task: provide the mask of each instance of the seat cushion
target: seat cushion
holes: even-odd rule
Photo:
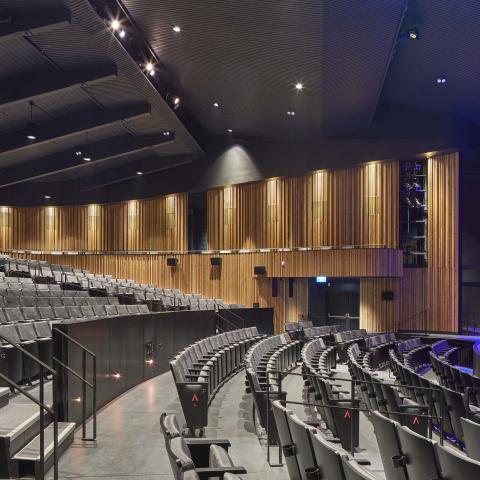
[[[222,467],[232,467],[233,463],[226,450],[218,445],[211,445],[210,448],[209,461],[209,465],[211,468]]]

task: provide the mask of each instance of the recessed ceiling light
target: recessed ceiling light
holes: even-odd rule
[[[118,19],[114,19],[111,23],[111,27],[114,31],[118,30],[119,27],[120,29],[120,23]]]
[[[47,199],[51,199],[51,196],[49,195],[44,195],[44,198]]]
[[[446,82],[446,78],[444,77],[439,77],[439,79],[438,77],[436,81],[437,83],[438,84],[445,84]]]
[[[213,105],[216,109],[217,108],[219,107],[219,103],[218,102],[214,102]]]
[[[165,131],[163,131],[163,135],[167,137],[171,135],[171,132],[167,130]]]
[[[154,68],[154,66],[152,62],[147,62],[145,66],[146,70],[149,72],[151,72]]]
[[[287,113],[288,116],[295,116],[295,114],[296,114],[294,110],[288,110]]]
[[[75,154],[77,156],[81,156],[82,154],[82,152],[80,151],[76,151]]]
[[[418,40],[419,38],[419,33],[418,29],[415,28],[413,29],[408,30],[408,35],[409,39],[414,40]]]
[[[137,171],[136,174],[139,175],[143,175],[143,172],[141,171]]]
[[[29,134],[25,137],[29,140],[36,140],[37,137],[36,136],[32,134]]]
[[[90,162],[91,161],[91,157],[86,157],[88,156],[84,157],[83,156],[83,160],[86,162]]]
[[[126,31],[123,29],[119,31],[119,37],[123,39],[126,35]]]
[[[229,133],[233,133],[233,131],[230,127],[229,129],[227,129],[228,134]]]
[[[177,97],[174,97],[173,101],[174,105],[178,106],[179,105],[181,100],[180,101],[180,97],[176,96]]]
[[[177,25],[173,26],[173,31],[177,33],[180,33],[181,31],[181,27]]]
[[[295,88],[298,92],[299,91],[303,90],[304,86],[302,82],[298,82],[295,84]]]

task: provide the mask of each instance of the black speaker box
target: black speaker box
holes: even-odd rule
[[[395,300],[394,299],[394,292],[392,291],[383,291],[381,295],[382,300],[389,301]]]
[[[266,275],[267,271],[265,266],[254,266],[254,274],[257,275]]]
[[[221,266],[222,264],[222,258],[220,257],[211,257],[210,260],[211,266]]]
[[[173,267],[177,266],[177,258],[171,257],[167,257],[167,266]]]

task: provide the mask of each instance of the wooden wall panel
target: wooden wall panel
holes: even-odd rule
[[[429,325],[431,330],[440,331],[457,331],[459,323],[458,315],[459,301],[459,249],[460,245],[459,236],[459,157],[458,153],[432,157],[428,161],[428,293]]]
[[[0,247],[5,250],[12,249],[63,251],[143,251],[151,250],[172,251],[186,251],[188,244],[188,194],[178,194],[153,199],[112,204],[62,207],[44,207],[22,208],[0,207]]]
[[[223,187],[208,192],[208,229],[209,249],[277,248],[352,245],[383,245],[395,248],[398,244],[398,162],[374,162],[344,170],[328,170],[315,172],[302,177],[274,178],[260,182]]]

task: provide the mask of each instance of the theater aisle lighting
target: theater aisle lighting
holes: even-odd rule
[[[174,32],[179,33],[181,32],[181,27],[178,25],[174,25],[176,26],[172,26],[174,27],[172,28]]]

